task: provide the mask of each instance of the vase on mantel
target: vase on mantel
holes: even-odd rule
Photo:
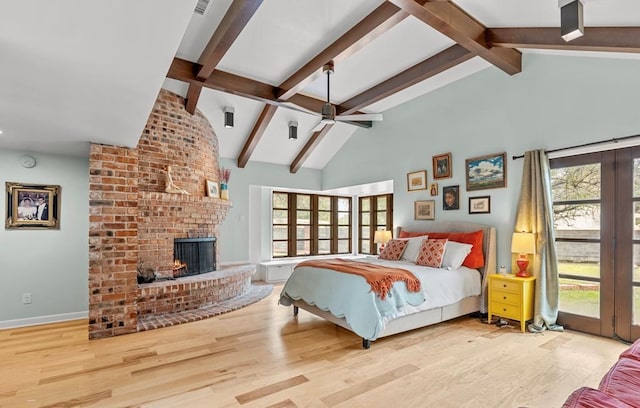
[[[220,190],[220,198],[224,200],[229,200],[229,198],[228,185],[225,183],[221,183]]]

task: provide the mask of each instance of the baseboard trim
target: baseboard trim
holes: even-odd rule
[[[0,321],[0,329],[6,329],[30,326],[53,323],[88,318],[88,310],[83,312],[78,312],[44,316],[33,317],[29,318]]]

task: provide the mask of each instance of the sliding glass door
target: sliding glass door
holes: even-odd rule
[[[618,336],[628,341],[640,337],[640,274],[636,265],[640,264],[640,181],[640,149],[628,148],[555,159],[551,160],[552,190],[557,252],[559,261],[560,285],[560,308],[559,323],[569,328],[608,337]]]

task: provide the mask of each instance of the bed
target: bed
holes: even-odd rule
[[[454,294],[443,300],[432,300],[433,291],[443,291],[442,283],[438,281],[429,282],[439,271],[419,272],[415,274],[422,283],[422,290],[418,293],[407,293],[405,282],[395,282],[384,301],[377,295],[371,293],[371,288],[362,277],[345,273],[306,267],[297,267],[284,285],[278,302],[285,306],[293,306],[293,314],[297,315],[300,308],[334,323],[352,332],[362,338],[362,346],[368,350],[372,340],[423,327],[476,312],[487,313],[487,274],[496,272],[496,231],[494,227],[475,223],[461,222],[432,222],[419,231],[428,232],[430,237],[434,236],[441,237],[452,233],[457,236],[467,233],[482,231],[481,237],[483,258],[482,265],[475,268],[462,267],[459,275],[455,269],[455,275],[475,276],[477,281],[475,293],[467,295]],[[386,265],[390,262],[396,267],[413,271],[411,263],[399,261],[386,261],[371,257],[363,260],[372,264]],[[364,304],[366,308],[383,308],[373,312],[381,315],[373,327],[368,312],[358,309]],[[323,291],[330,291],[338,301],[331,304],[322,300]],[[418,233],[404,230],[399,226],[394,237],[414,236]],[[451,271],[442,269],[438,274],[451,276]]]

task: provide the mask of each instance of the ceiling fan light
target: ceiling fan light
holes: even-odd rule
[[[289,123],[289,139],[292,140],[296,140],[297,138],[297,132],[298,122],[296,121],[292,121],[290,122]]]
[[[573,0],[561,6],[561,37],[567,42],[571,41],[584,35],[583,5],[581,0]]]
[[[227,128],[233,128],[234,126],[234,107],[230,107],[226,106],[228,107],[224,107],[223,111],[224,113],[224,127]]]

